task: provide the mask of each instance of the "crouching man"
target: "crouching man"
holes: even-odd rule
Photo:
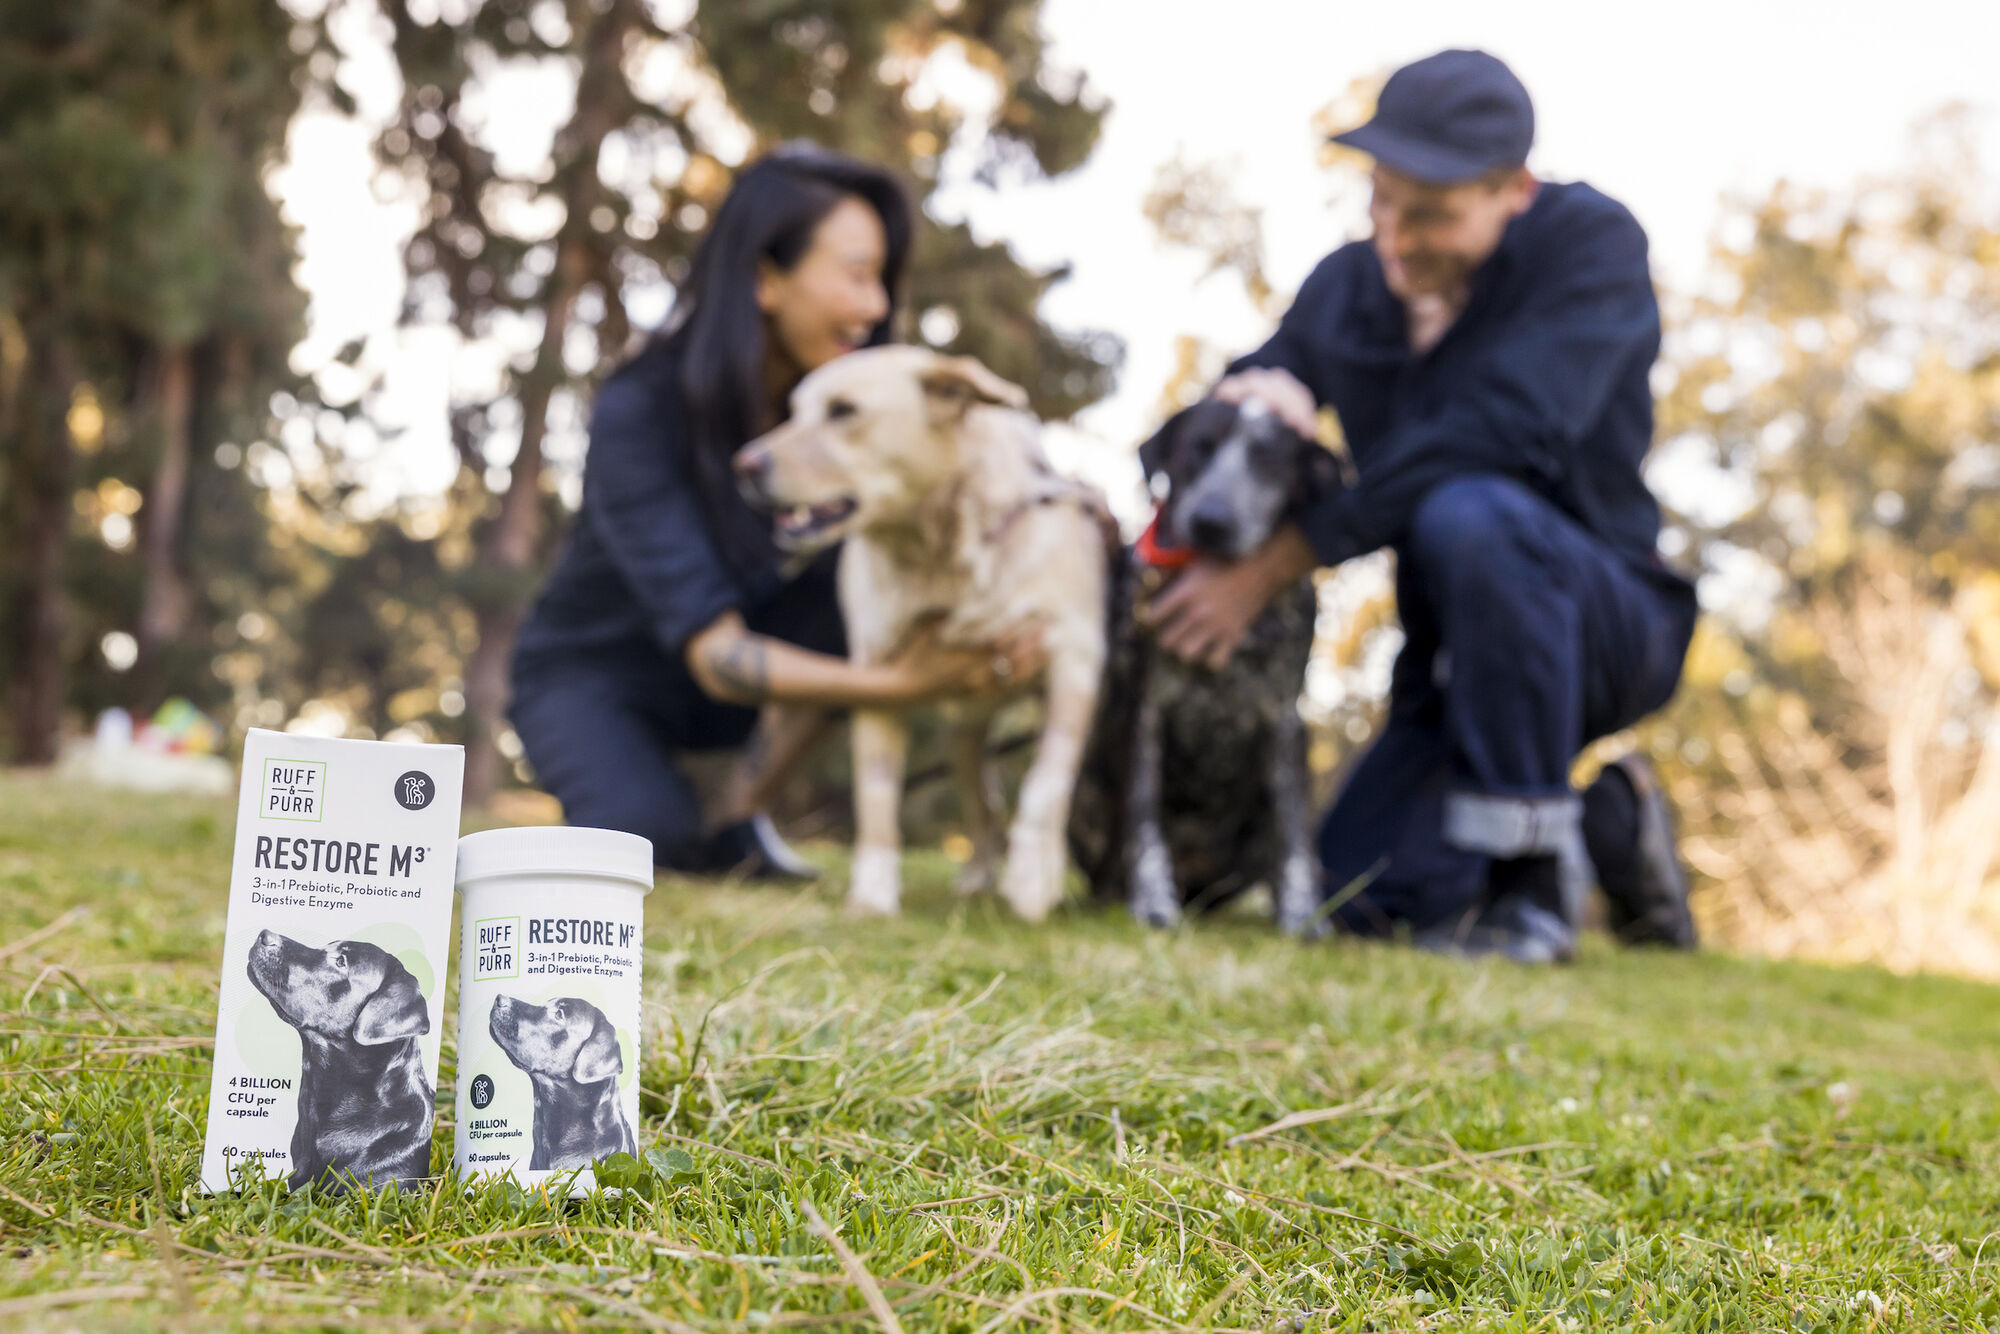
[[[1389,545],[1397,554],[1397,597],[1406,640],[1393,675],[1389,720],[1323,821],[1317,840],[1338,922],[1361,935],[1408,931],[1430,947],[1555,962],[1570,956],[1583,884],[1594,870],[1624,940],[1690,948],[1695,941],[1668,811],[1651,770],[1635,755],[1613,765],[1581,796],[1569,784],[1571,763],[1586,743],[1658,710],[1675,691],[1697,611],[1692,586],[1658,560],[1659,507],[1640,476],[1654,423],[1649,376],[1661,330],[1642,228],[1624,207],[1586,185],[1540,182],[1526,169],[1534,118],[1527,91],[1502,62],[1479,51],[1445,51],[1398,70],[1383,88],[1373,120],[1336,138],[1373,156],[1372,239],[1339,248],[1313,270],[1271,340],[1233,365],[1214,393],[1229,402],[1255,398],[1308,435],[1321,404],[1337,410],[1359,476],[1357,485],[1306,511],[1252,558],[1190,569],[1151,610],[1162,644],[1185,657],[1221,663],[1270,597],[1306,572]]]

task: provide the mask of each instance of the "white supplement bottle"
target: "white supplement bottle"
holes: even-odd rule
[[[463,1179],[506,1175],[527,1186],[557,1175],[571,1179],[571,1194],[587,1193],[594,1185],[590,1164],[616,1152],[637,1153],[643,901],[654,885],[650,841],[625,832],[573,827],[518,827],[477,832],[459,840],[456,884],[462,900],[455,1165]]]

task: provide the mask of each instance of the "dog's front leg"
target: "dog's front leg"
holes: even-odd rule
[[[1159,677],[1170,665],[1155,659],[1143,673],[1135,714],[1125,826],[1130,831],[1128,905],[1134,919],[1147,926],[1170,927],[1178,923],[1183,913],[1171,855],[1160,824],[1160,800],[1162,777],[1162,726]]]
[[[972,849],[972,856],[957,878],[955,892],[969,895],[994,889],[1002,850],[1002,814],[1005,803],[999,789],[999,777],[986,753],[990,714],[954,718],[949,739],[950,761]]]
[[[1273,724],[1269,779],[1283,856],[1274,895],[1276,924],[1284,934],[1311,939],[1327,933],[1327,921],[1320,911],[1322,901],[1320,865],[1311,844],[1308,809],[1306,741],[1304,727],[1294,700],[1283,700]]]
[[[851,721],[857,833],[847,905],[851,911],[892,916],[900,909],[900,806],[907,748],[907,728],[899,715],[875,710],[856,710]]]
[[[1009,833],[1007,861],[1001,885],[1002,895],[1018,915],[1031,922],[1041,922],[1062,898],[1068,861],[1065,831],[1072,794],[1093,720],[1103,665],[1101,639],[1092,653],[1079,648],[1056,656],[1049,667],[1046,718],[1034,761],[1021,786],[1017,812]]]

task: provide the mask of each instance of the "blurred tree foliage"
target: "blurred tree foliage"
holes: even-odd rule
[[[64,707],[120,702],[148,708],[172,691],[214,708],[229,698],[229,685],[211,670],[214,650],[235,640],[237,622],[287,577],[263,540],[263,519],[234,443],[266,431],[268,397],[293,381],[285,360],[300,331],[304,299],[291,280],[292,238],[262,185],[298,99],[305,49],[290,42],[291,21],[267,0],[67,0],[61,3],[0,3],[0,332],[0,678],[8,687],[0,747],[22,761],[52,758]],[[99,648],[110,631],[131,635],[113,664]]]
[[[2000,756],[1994,707],[2000,672],[2000,221],[1969,116],[1950,111],[1921,126],[1907,170],[1836,193],[1780,185],[1762,200],[1735,205],[1722,221],[1709,288],[1672,311],[1653,479],[1677,510],[1667,538],[1703,570],[1708,606],[1677,705],[1642,736],[1672,777],[1697,867],[1709,873],[1708,918],[1727,933],[1792,952],[2000,967],[1994,849],[1967,832],[2000,829],[2000,788],[1981,759]],[[1917,944],[1938,928],[1992,932],[1977,950],[1944,952]],[[1913,926],[1895,915],[1938,892],[1955,904]]]
[[[1715,570],[1749,552],[1785,578],[1795,601],[1851,568],[1856,539],[1870,531],[1924,555],[1942,576],[2000,564],[2000,223],[1967,117],[1946,113],[1923,126],[1908,171],[1843,192],[1811,191],[1781,184],[1761,201],[1734,206],[1722,221],[1708,289],[1675,309],[1659,416],[1663,455],[1709,466],[1728,491],[1682,509],[1678,522]]]
[[[62,717],[184,693],[234,726],[281,723],[316,705],[345,730],[469,740],[474,797],[498,781],[505,661],[519,617],[558,541],[593,384],[659,316],[734,168],[774,143],[800,135],[893,166],[926,204],[945,173],[998,186],[1074,169],[1094,145],[1103,108],[1080,78],[1045,61],[1036,0],[750,0],[701,6],[664,0],[179,0],[0,3],[0,420],[0,662],[7,754],[50,759]],[[394,427],[371,421],[377,384],[337,395],[290,371],[305,301],[291,273],[296,242],[264,187],[294,113],[312,96],[352,110],[347,75],[373,58],[353,43],[387,44],[397,100],[376,144],[385,188],[419,206],[407,252],[409,324],[452,329],[467,348],[501,349],[498,381],[478,389],[455,382],[451,426],[462,469],[446,497],[385,500],[368,482]],[[910,274],[905,335],[978,356],[1029,389],[1044,416],[1063,418],[1106,393],[1122,351],[1113,338],[1051,330],[1035,310],[1064,269],[1038,270],[927,211]],[[547,154],[524,166],[502,151],[493,111],[532,69],[554,72],[568,99]],[[351,371],[367,362],[359,344],[339,353]]]
[[[1094,144],[1102,111],[1080,77],[1048,66],[1037,24],[1038,0],[843,0],[741,0],[693,7],[629,0],[489,0],[483,3],[383,3],[402,86],[396,115],[377,140],[381,162],[421,204],[421,222],[407,249],[410,323],[449,323],[464,340],[500,339],[512,352],[500,384],[453,403],[453,437],[463,465],[451,522],[460,539],[435,549],[438,604],[463,609],[472,631],[463,646],[469,800],[482,800],[501,780],[506,657],[561,526],[560,482],[575,471],[575,444],[593,382],[633,346],[635,301],[655,317],[738,166],[770,145],[800,136],[891,166],[928,202],[947,153],[963,153],[973,176],[992,185],[1071,170]],[[927,212],[908,287],[909,335],[976,356],[1026,386],[1043,416],[1065,417],[1107,392],[1121,349],[1107,336],[1059,334],[1037,317],[1039,298],[1064,271],[1038,271]],[[546,159],[525,172],[502,164],[488,114],[501,76],[547,62],[564,71],[574,100]]]

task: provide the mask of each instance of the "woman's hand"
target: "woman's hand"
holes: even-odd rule
[[[690,640],[684,656],[690,674],[707,696],[720,702],[754,706],[777,703],[839,708],[891,708],[945,697],[991,695],[1028,682],[1047,666],[1039,627],[1026,623],[1003,635],[996,645],[974,649],[944,647],[935,620],[921,627],[900,654],[887,662],[862,664],[815,652],[750,631],[734,611],[722,615]]]
[[[908,704],[950,697],[993,695],[1025,683],[1040,673],[1048,665],[1039,627],[1028,622],[1013,628],[991,647],[974,648],[948,647],[941,643],[939,622],[932,622],[920,627],[905,648],[888,664],[898,683],[896,694]]]

